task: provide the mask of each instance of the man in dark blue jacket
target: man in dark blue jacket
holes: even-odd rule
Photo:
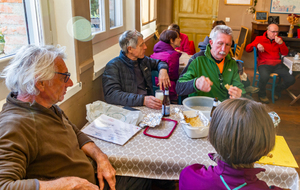
[[[153,92],[151,76],[151,70],[159,70],[159,84],[160,88],[164,87],[168,87],[171,85],[168,74],[168,64],[159,60],[152,59],[144,55],[147,48],[143,39],[143,35],[135,30],[127,30],[119,37],[119,44],[121,48],[120,55],[107,63],[103,76],[103,89],[106,103],[127,106],[145,106],[156,109],[161,109],[162,101],[152,96]]]

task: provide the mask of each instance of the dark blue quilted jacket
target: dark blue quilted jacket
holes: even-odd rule
[[[144,96],[137,94],[137,85],[134,70],[134,61],[125,56],[125,55],[121,50],[119,57],[117,57],[108,62],[105,69],[102,80],[104,94],[106,102],[110,104],[120,105],[127,106],[143,106]],[[153,90],[151,76],[151,70],[169,69],[167,63],[154,59],[153,59],[146,56],[142,59],[138,59],[138,62],[146,83],[147,92],[148,96],[153,94]]]

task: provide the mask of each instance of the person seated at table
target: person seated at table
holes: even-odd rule
[[[216,189],[220,190],[235,189],[248,190],[261,189],[282,189],[275,186],[269,187],[265,182],[257,178],[256,174],[266,171],[265,169],[254,167],[254,163],[259,160],[262,156],[266,156],[273,148],[275,144],[275,136],[276,130],[266,107],[262,104],[248,99],[242,98],[240,99],[230,99],[226,100],[219,105],[213,113],[209,130],[208,139],[217,152],[209,154],[210,159],[216,162],[216,166],[206,166],[202,164],[193,164],[183,169],[180,175],[179,182],[179,190],[185,190],[196,189],[207,190]]]
[[[181,52],[184,52],[190,55],[192,55],[192,50],[191,52],[188,36],[185,34],[180,32],[180,28],[178,24],[172,23],[174,24],[169,25],[168,28],[170,30],[175,30],[180,34],[179,36],[181,39],[180,47],[174,48],[177,50]]]
[[[70,75],[64,61],[65,55],[65,47],[43,46],[28,45],[22,47],[16,54],[14,58],[2,72],[1,77],[5,78],[5,83],[10,92],[0,114],[0,189],[51,190],[86,189],[96,190],[103,189],[114,189],[132,188],[138,190],[142,186],[151,188],[151,181],[146,179],[115,176],[116,172],[110,163],[107,156],[96,146],[92,140],[83,133],[72,123],[61,109],[55,104],[63,100],[68,87],[73,85]],[[92,164],[88,157],[94,160],[97,165],[96,174]]]
[[[241,82],[243,83],[246,93],[256,93],[260,90],[258,89],[260,88],[251,86],[250,80],[248,78],[247,74],[244,72],[243,63],[239,61],[239,63],[237,60]],[[207,35],[203,42],[199,42],[198,47],[200,48],[200,52],[203,51],[203,53],[206,49],[206,47],[209,43],[210,38]],[[212,26],[212,30],[215,26],[220,25],[226,25],[226,23],[222,20],[217,20],[219,21],[215,21]],[[199,56],[200,53],[197,53],[192,57],[191,62],[195,57]],[[234,48],[234,40],[232,40],[231,50]],[[230,51],[231,58],[233,55],[232,51]]]
[[[159,83],[160,89],[171,86],[170,80],[168,74],[168,64],[162,61],[150,58],[144,55],[147,47],[143,39],[143,35],[139,32],[135,30],[127,30],[119,37],[119,44],[121,48],[120,55],[107,63],[103,75],[102,82],[105,101],[110,104],[120,105],[133,107],[134,106],[146,106],[155,109],[161,109],[162,105],[162,101],[152,96],[153,88],[151,76],[151,70],[159,70]]]
[[[271,24],[267,27],[267,31],[261,36],[257,36],[254,41],[246,46],[246,52],[252,52],[254,47],[256,47],[258,51],[257,65],[260,76],[259,81],[259,86],[258,84],[259,90],[258,95],[261,102],[268,104],[269,100],[266,95],[266,86],[269,79],[271,73],[276,73],[283,79],[280,84],[275,87],[275,92],[274,99],[278,100],[282,90],[284,90],[295,83],[295,79],[294,76],[289,74],[289,69],[282,63],[280,55],[287,55],[289,50],[283,41],[281,37],[278,36],[279,31],[279,27],[275,24]]]
[[[155,44],[153,50],[154,52],[150,57],[154,59],[158,59],[167,63],[169,68],[168,74],[171,82],[171,87],[169,88],[169,92],[170,100],[173,102],[178,99],[176,90],[175,89],[177,79],[178,81],[179,75],[179,71],[178,73],[179,65],[179,59],[181,55],[182,54],[176,51],[175,52],[175,48],[180,46],[181,38],[180,40],[179,34],[177,31],[173,30],[164,30],[160,35],[159,42]]]
[[[232,59],[228,54],[231,47],[232,39],[232,32],[231,28],[225,25],[218,25],[211,31],[210,36],[210,43],[207,47],[205,52],[199,52],[197,56],[195,55],[190,59],[194,58],[187,66],[183,71],[180,76],[176,84],[176,92],[181,96],[199,96],[218,97],[219,100],[222,101],[228,98],[240,98],[245,92],[243,85],[240,80],[238,71],[238,67],[235,60]],[[226,89],[227,84],[232,86]]]

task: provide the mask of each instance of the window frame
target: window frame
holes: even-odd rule
[[[127,3],[123,2],[126,0],[122,0],[122,20],[123,18],[122,22],[123,24],[124,25],[111,28],[110,29],[110,24],[109,5],[109,0],[104,0],[104,4],[105,8],[104,7],[105,14],[104,12],[105,18],[105,31],[96,33],[93,39],[92,42],[93,45],[109,39],[124,32],[126,28],[125,17],[126,13],[125,12],[125,4]],[[105,49],[109,47],[109,46],[106,45]],[[104,43],[103,45],[105,45]]]
[[[142,26],[144,26],[148,24],[157,20],[157,0],[146,0],[142,0],[141,5],[141,11],[143,11],[143,2],[146,2],[147,1],[148,9],[147,14],[148,12],[148,19],[146,19],[146,22],[143,22],[143,12],[141,15],[141,22]],[[151,2],[153,2],[154,3],[153,8],[154,8],[153,13],[151,10]],[[153,18],[151,21],[151,14],[153,14]]]

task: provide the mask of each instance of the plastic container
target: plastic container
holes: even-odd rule
[[[213,101],[214,99],[210,97],[202,96],[195,96],[193,97],[189,97],[183,100],[183,104],[186,109],[191,110],[195,110],[200,111],[209,119],[212,106],[213,106]],[[203,110],[199,109],[193,109],[193,107],[195,108],[195,106],[207,107],[207,109]]]
[[[195,116],[199,117],[203,124],[203,126],[195,127],[191,126],[190,124],[185,122],[184,120],[181,122],[180,123],[188,137],[193,138],[201,138],[206,137],[208,136],[209,128],[209,121],[205,115],[200,111],[197,111],[191,110],[189,111],[184,111],[183,114],[186,115],[186,113],[184,112],[195,112]]]

